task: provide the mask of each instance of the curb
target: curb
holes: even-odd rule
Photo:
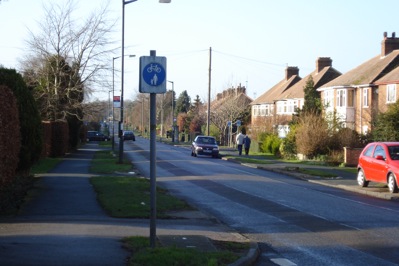
[[[252,265],[255,263],[259,256],[260,252],[259,248],[258,243],[254,242],[251,242],[250,247],[250,248],[247,254],[235,262],[231,264],[228,265],[231,266],[247,266]]]

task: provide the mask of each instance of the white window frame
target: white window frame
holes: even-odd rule
[[[396,84],[389,84],[387,85],[386,86],[386,96],[387,94],[386,102],[389,103],[395,103],[396,101]]]
[[[337,90],[337,107],[346,107],[347,105],[347,101],[346,103],[347,97],[347,90],[345,89],[341,89]]]
[[[330,108],[334,107],[333,106],[333,97],[334,99],[333,95],[334,91],[332,90],[325,90],[324,93],[324,103],[325,107]]]
[[[363,93],[362,97],[363,101],[361,102],[363,102],[363,106],[364,108],[368,108],[369,106],[369,88],[363,88],[363,92],[361,93]]]

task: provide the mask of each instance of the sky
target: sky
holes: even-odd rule
[[[210,57],[211,59],[211,97],[230,87],[245,86],[249,97],[255,99],[283,79],[286,66],[298,66],[301,78],[314,71],[317,57],[330,57],[334,68],[343,74],[380,53],[383,33],[387,31],[389,37],[395,30],[399,34],[399,27],[397,16],[399,1],[395,0],[324,0],[173,0],[168,4],[162,4],[155,0],[138,0],[125,6],[125,55],[133,54],[137,57],[125,59],[125,73],[124,98],[133,100],[139,93],[139,56],[148,56],[151,50],[156,50],[157,56],[165,56],[167,60],[167,80],[172,81],[177,98],[185,89],[192,100],[197,95],[206,103],[208,95]],[[0,64],[6,67],[19,69],[19,59],[25,55],[28,29],[35,33],[37,22],[43,19],[42,4],[61,0],[1,0],[0,5]],[[109,18],[117,21],[113,38],[121,47],[122,4],[124,0],[109,0],[110,13]],[[80,0],[77,4],[77,12],[83,17],[102,1]],[[91,95],[91,100],[106,100],[110,95],[99,87],[98,92]],[[120,93],[119,74],[116,78],[115,95]],[[116,71],[120,68],[121,60],[115,60]],[[168,83],[168,90],[172,89],[172,83]],[[110,55],[110,67],[113,60]]]

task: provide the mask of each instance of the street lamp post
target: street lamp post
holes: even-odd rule
[[[114,150],[114,145],[115,141],[114,136],[115,129],[114,126],[114,105],[113,103],[115,94],[114,96],[115,89],[114,86],[114,68],[115,70],[114,64],[115,60],[121,58],[121,56],[116,56],[118,57],[113,57],[112,70],[112,150]],[[131,57],[135,57],[135,55],[127,55],[125,56]]]
[[[123,129],[123,105],[124,97],[123,99],[124,91],[124,45],[125,11],[125,5],[138,1],[134,0],[125,1],[127,0],[122,0],[122,41],[121,48],[122,52],[121,57],[122,61],[121,66],[121,112],[121,128]],[[151,203],[150,226],[150,245],[153,249],[155,247],[156,237],[156,222],[155,224],[156,216],[156,206],[155,193],[151,193]],[[124,141],[122,132],[118,132],[120,133],[119,157],[119,163],[123,163],[123,141]],[[151,173],[151,192],[155,192],[155,175],[153,178]],[[160,3],[170,3],[172,0],[159,0]],[[154,117],[155,117],[155,112],[153,113]],[[155,104],[155,96],[154,99]]]
[[[171,141],[174,142],[174,129],[175,131],[174,124],[174,82],[172,81],[167,81],[172,84],[172,98],[171,96],[172,100],[172,123],[171,128],[172,126],[171,135]]]

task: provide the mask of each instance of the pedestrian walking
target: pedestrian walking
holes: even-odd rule
[[[246,156],[247,155],[249,155],[249,151],[251,143],[251,139],[247,136],[249,135],[246,135],[243,141],[244,148]]]
[[[242,153],[243,141],[245,137],[245,136],[241,131],[236,137],[236,142],[238,150],[239,155],[241,156]]]

